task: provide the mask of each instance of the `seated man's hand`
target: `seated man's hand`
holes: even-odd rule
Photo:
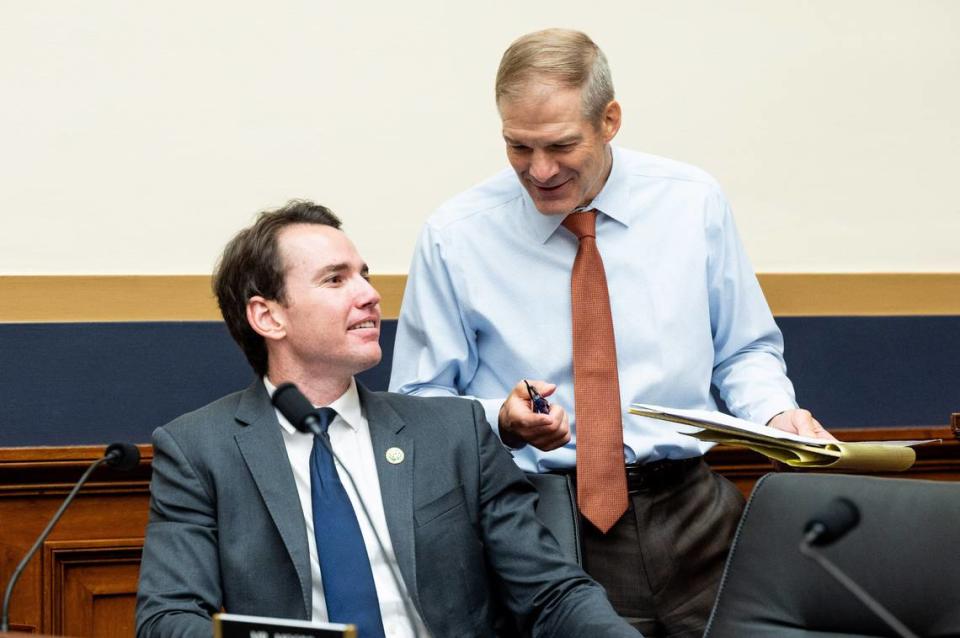
[[[831,440],[837,440],[834,436],[824,429],[808,410],[802,409],[791,409],[783,412],[773,417],[767,425],[783,431],[803,436]]]
[[[569,421],[565,410],[557,404],[551,404],[549,413],[543,414],[534,412],[530,395],[527,391],[525,383],[521,381],[513,389],[500,408],[498,420],[500,435],[504,444],[517,449],[528,443],[543,451],[548,451],[561,447],[570,440]],[[557,389],[555,384],[539,381],[529,382],[542,397],[548,397]]]

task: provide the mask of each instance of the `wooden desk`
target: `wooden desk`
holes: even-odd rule
[[[151,446],[141,446],[141,464],[130,473],[101,468],[95,472],[24,571],[12,595],[10,610],[11,630],[60,635],[128,638],[134,634],[134,612],[139,566],[148,511]],[[12,572],[85,469],[103,454],[103,446],[24,448],[0,448],[0,582],[5,588]]]
[[[133,636],[135,599],[140,558],[148,512],[151,446],[140,446],[142,461],[133,472],[122,473],[106,468],[98,469],[24,572],[13,594],[10,617],[12,630],[27,632],[104,638]],[[84,470],[103,453],[103,446],[71,447],[0,448],[0,582],[4,587],[15,567]],[[834,433],[843,440],[914,439],[943,438],[943,444],[918,447],[915,467],[896,476],[943,480],[960,480],[960,443],[950,426],[932,427],[838,430]],[[733,481],[747,496],[758,478],[772,470],[771,462],[761,455],[737,448],[717,446],[706,457],[713,468]],[[953,416],[952,426],[960,431],[960,413]]]

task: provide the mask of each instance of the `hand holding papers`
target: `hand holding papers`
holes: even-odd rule
[[[745,447],[792,467],[865,471],[904,471],[913,465],[916,456],[912,446],[933,441],[905,441],[843,442],[800,436],[746,421],[715,411],[677,409],[643,404],[632,404],[629,413],[678,424],[677,431],[701,440]]]

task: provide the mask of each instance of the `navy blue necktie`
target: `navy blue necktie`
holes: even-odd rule
[[[351,503],[337,472],[330,452],[316,436],[310,458],[310,472],[314,530],[328,616],[331,622],[356,624],[361,638],[384,638],[384,631],[372,571],[357,518]],[[325,407],[318,410],[319,420],[325,436],[330,424],[338,414],[331,408]]]

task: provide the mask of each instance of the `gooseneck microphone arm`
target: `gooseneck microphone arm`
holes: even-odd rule
[[[272,403],[298,431],[314,434],[329,453],[336,464],[345,474],[355,494],[363,515],[388,566],[389,571],[403,603],[404,611],[413,632],[414,638],[420,637],[416,616],[411,606],[410,596],[406,592],[395,561],[387,551],[352,475],[332,448],[328,433],[323,431],[313,406],[293,383],[284,383],[277,387],[272,398]]]
[[[89,466],[60,506],[32,546],[14,570],[5,592],[2,607],[2,617],[0,617],[0,632],[5,632],[9,630],[9,605],[14,587],[29,561],[41,546],[72,501],[93,472],[102,465],[106,464],[125,471],[133,468],[139,463],[140,457],[139,450],[134,445],[127,443],[114,443],[107,447],[104,455]]]
[[[816,516],[806,525],[804,538],[799,547],[801,553],[814,561],[866,607],[884,622],[899,638],[919,638],[915,634],[857,583],[824,555],[815,549],[815,545],[827,545],[840,538],[859,523],[859,509],[849,500],[841,497],[833,500],[821,514]]]

